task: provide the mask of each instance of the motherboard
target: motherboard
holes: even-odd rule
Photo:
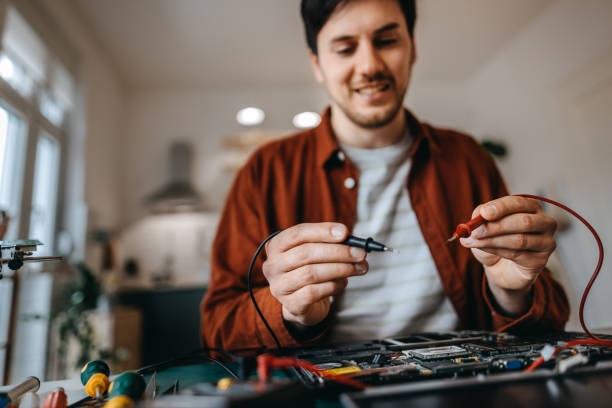
[[[460,332],[414,334],[409,337],[335,344],[330,346],[301,349],[291,352],[293,357],[315,364],[321,370],[322,376],[307,370],[296,370],[298,376],[306,385],[315,386],[325,383],[326,377],[339,375],[349,377],[371,386],[428,380],[478,376],[492,376],[496,374],[523,371],[549,350],[558,347],[559,351],[539,367],[560,374],[583,367],[594,367],[605,362],[612,367],[612,349],[595,345],[579,345],[567,348],[563,347],[569,341],[587,338],[583,333],[562,332],[537,336],[517,336],[513,334],[478,331],[458,331]],[[612,336],[600,336],[609,340]]]

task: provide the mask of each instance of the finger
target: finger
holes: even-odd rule
[[[363,249],[341,244],[319,243],[305,243],[277,255],[273,261],[277,270],[286,271],[291,271],[308,264],[327,263],[351,263],[360,262],[365,259],[366,253]]]
[[[500,256],[483,251],[480,249],[476,248],[472,248],[471,250],[473,254],[478,261],[485,266],[491,266],[495,264],[500,260]]]
[[[461,243],[464,247],[471,248],[494,248],[516,250],[537,252],[544,251],[552,252],[556,246],[555,240],[552,235],[544,234],[526,234],[521,233],[517,234],[508,234],[478,239],[470,237],[460,239]]]
[[[497,248],[479,248],[478,250],[510,260],[525,268],[532,268],[535,270],[540,271],[546,264],[549,254],[545,252],[540,252],[522,251]]]
[[[313,284],[326,282],[348,277],[362,275],[366,273],[368,269],[368,265],[366,261],[356,263],[332,263],[312,264],[306,265],[285,274],[279,277],[278,288],[274,289],[279,296],[285,296],[294,292],[305,286]]]
[[[338,280],[315,284],[306,286],[298,290],[285,298],[283,304],[289,311],[291,313],[298,316],[304,314],[311,305],[328,297],[336,295],[343,291],[348,283],[348,279],[338,279]]]
[[[521,233],[534,233],[555,232],[557,224],[556,220],[542,213],[533,214],[527,213],[521,213],[519,214],[512,214],[504,217],[496,221],[490,221],[475,229],[472,234],[472,237],[481,239],[485,237],[490,237],[498,235]]]
[[[304,243],[313,242],[324,242],[329,243],[342,242],[346,237],[348,233],[348,229],[345,225],[338,223],[325,222],[321,223],[304,223],[293,226],[284,230],[267,243],[266,248],[266,254],[283,252]]]
[[[485,219],[490,221],[499,219],[510,214],[519,213],[535,213],[542,209],[541,204],[538,200],[516,196],[507,196],[491,201],[480,206],[479,212]]]

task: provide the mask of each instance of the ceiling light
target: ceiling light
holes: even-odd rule
[[[257,125],[263,122],[265,115],[263,110],[255,107],[249,107],[242,109],[237,113],[236,118],[237,122],[242,125],[247,126],[252,126]]]
[[[293,121],[294,126],[300,129],[306,129],[316,127],[320,123],[321,119],[320,114],[313,112],[303,112],[294,116]]]

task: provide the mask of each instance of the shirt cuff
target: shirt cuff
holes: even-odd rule
[[[495,306],[496,302],[492,299],[492,295],[488,288],[486,274],[483,273],[482,284],[482,293],[485,301],[490,311],[494,331],[518,330],[532,326],[541,320],[545,311],[547,303],[547,295],[543,284],[538,277],[535,281],[532,288],[532,297],[530,309],[523,315],[516,317],[512,317],[505,315]]]

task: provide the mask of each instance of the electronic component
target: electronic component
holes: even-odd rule
[[[452,345],[453,346],[447,346],[428,348],[424,348],[405,351],[408,356],[411,356],[421,360],[430,360],[446,358],[451,357],[459,357],[467,355],[468,351],[464,348]]]
[[[524,360],[521,358],[503,358],[505,359],[500,359],[492,361],[492,367],[498,370],[508,370],[506,371],[516,370],[520,369],[524,367]]]
[[[343,367],[324,370],[322,372],[323,374],[328,375],[343,375],[352,374],[361,371],[361,368],[360,368],[356,366],[350,366],[346,367]]]
[[[478,362],[479,360],[477,356],[471,356],[467,357],[461,357],[453,359],[453,362],[461,364],[462,363],[469,363]]]
[[[290,352],[296,357],[315,364],[319,370],[325,370],[329,373],[356,379],[365,384],[376,386],[418,381],[419,379],[452,381],[462,377],[492,377],[505,373],[518,375],[541,356],[546,356],[545,360],[550,362],[542,366],[554,373],[561,373],[584,369],[590,366],[612,367],[612,349],[598,345],[578,343],[585,337],[583,333],[551,333],[537,337],[520,337],[512,334],[478,331],[461,331],[463,332],[413,334],[410,338],[387,339],[379,341],[361,341],[301,349],[295,349]],[[325,383],[319,375],[297,369],[298,377],[309,386],[321,387]],[[611,340],[612,336],[601,336]]]

